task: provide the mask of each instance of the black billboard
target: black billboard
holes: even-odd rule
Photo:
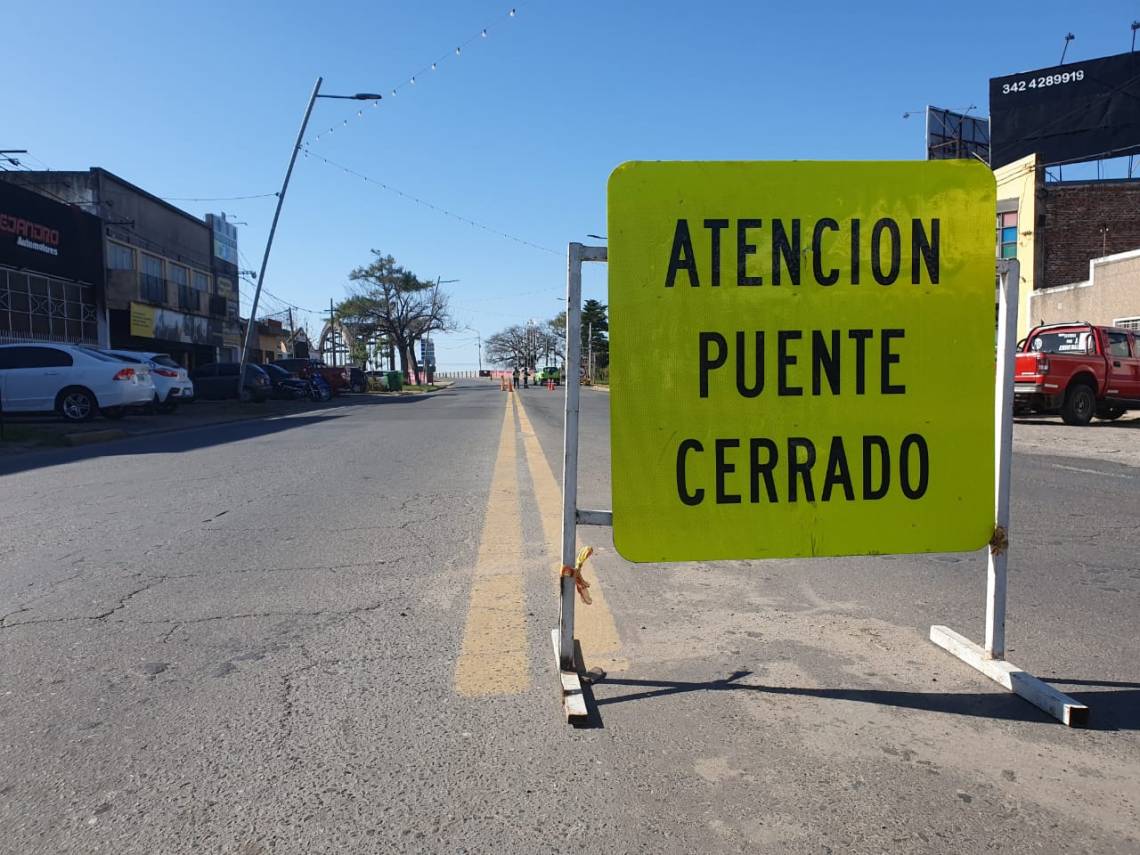
[[[991,166],[999,167],[1036,151],[1044,164],[1058,164],[1140,152],[1140,53],[1128,53],[1064,65],[990,79]]]
[[[0,264],[96,285],[103,282],[102,221],[97,217],[14,184],[9,180],[0,180]]]

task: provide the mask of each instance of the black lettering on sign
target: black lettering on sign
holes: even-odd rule
[[[901,329],[882,329],[881,334],[881,388],[882,394],[905,394],[905,385],[901,384],[893,385],[890,381],[890,365],[900,363],[900,356],[891,350],[891,340],[896,338],[901,339],[905,336],[905,331]]]
[[[897,279],[901,265],[901,258],[900,235],[897,223],[889,218],[882,218],[876,222],[872,230],[871,243],[871,263],[873,276],[880,285],[890,285]],[[881,246],[883,231],[889,232],[890,240],[890,265],[885,273],[882,269]]]
[[[728,463],[725,458],[725,453],[727,449],[740,447],[740,439],[715,439],[716,479],[716,504],[735,504],[741,502],[741,495],[728,493],[725,487],[725,476],[735,472],[735,464]]]
[[[812,394],[816,396],[822,395],[822,381],[821,372],[825,374],[832,394],[838,395],[840,391],[840,330],[831,330],[831,343],[829,352],[823,331],[814,330],[812,334]]]
[[[812,246],[813,264],[813,272],[815,280],[821,285],[828,286],[835,284],[839,277],[839,268],[831,268],[826,274],[823,270],[823,255],[822,238],[824,230],[839,231],[839,225],[837,221],[831,218],[824,218],[816,222],[813,232]],[[857,275],[852,282],[858,282]]]
[[[856,381],[855,394],[860,395],[865,394],[865,347],[867,340],[873,336],[873,329],[853,329],[848,331],[848,336],[856,342],[856,365],[855,369]]]
[[[678,219],[675,231],[665,283],[665,287],[674,287],[677,271],[682,270],[688,271],[689,283],[692,287],[699,287],[699,276],[687,219]]]
[[[882,499],[888,492],[890,481],[890,456],[888,444],[884,437],[876,435],[868,435],[863,437],[863,499],[868,501]],[[879,468],[880,480],[878,486],[873,486],[873,475],[875,471],[873,449],[878,449],[879,455]]]
[[[748,385],[746,381],[746,335],[744,331],[736,331],[737,366],[736,377],[737,389],[741,396],[747,398],[757,397],[763,391],[765,378],[764,365],[764,331],[758,331],[754,332],[755,346],[754,373],[752,384]]]
[[[800,249],[801,245],[800,234],[800,219],[791,220],[791,237],[790,242],[782,220],[774,219],[772,223],[772,253],[771,264],[773,285],[780,285],[782,281],[781,274],[781,267],[786,265],[791,283],[795,285],[800,285]]]
[[[704,227],[711,231],[711,286],[720,286],[721,254],[721,231],[729,226],[729,219],[704,219]]]
[[[921,498],[927,490],[929,478],[929,456],[926,441],[920,434],[910,434],[903,439],[900,449],[900,478],[902,490],[906,497],[913,500]],[[912,485],[910,475],[910,449],[913,445],[918,450],[918,485]]]
[[[750,467],[751,481],[750,500],[754,505],[760,501],[760,479],[763,478],[767,499],[771,503],[777,503],[778,497],[773,475],[773,471],[778,461],[778,452],[776,444],[770,439],[759,437],[755,437],[750,439]],[[761,449],[767,453],[767,462],[761,463],[760,456]]]
[[[824,503],[830,501],[833,488],[838,485],[842,488],[845,498],[849,501],[854,501],[854,491],[842,436],[833,436],[827,466],[827,473],[822,492],[821,499]]]
[[[710,371],[722,367],[727,359],[727,342],[722,334],[715,332],[700,332],[699,337],[700,365],[700,398],[708,398],[708,376]],[[717,355],[713,356],[708,345],[715,344],[717,349]]]
[[[788,352],[788,342],[802,338],[802,332],[798,330],[781,330],[777,332],[778,350],[777,357],[778,379],[778,396],[803,396],[803,387],[788,385],[787,369],[797,363],[797,357]]]
[[[811,502],[815,501],[814,487],[811,475],[811,470],[816,460],[815,446],[810,439],[803,437],[788,437],[788,459],[789,466],[788,479],[788,502],[798,502],[798,481],[802,480],[804,488],[804,496],[806,501]],[[798,452],[799,448],[806,451],[806,458],[800,461]]]
[[[856,285],[860,283],[860,220],[854,217],[851,221],[851,284]]]
[[[686,454],[690,451],[703,452],[703,445],[695,439],[685,439],[679,444],[676,463],[676,474],[678,495],[682,503],[688,506],[695,506],[700,504],[704,497],[704,488],[698,488],[690,493],[687,486],[686,473]]]
[[[926,268],[931,284],[939,284],[940,262],[940,218],[932,218],[930,237],[928,238],[921,220],[915,217],[912,221],[912,240],[911,244],[912,266],[912,284],[921,284],[920,269],[920,256]]]
[[[751,228],[761,228],[763,224],[763,219],[739,219],[737,223],[737,248],[738,286],[759,286],[763,284],[763,279],[759,276],[747,276],[747,262],[748,256],[756,253],[757,245],[748,243],[747,230]]]

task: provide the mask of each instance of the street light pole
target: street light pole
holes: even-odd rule
[[[256,312],[276,229],[290,179],[304,136],[310,116],[322,83],[322,78],[318,77],[307,105],[304,115],[291,155],[281,190],[278,194],[276,207],[268,237],[255,290],[254,298],[250,313],[240,360],[238,379],[238,393],[240,398],[244,389],[244,370],[247,362],[253,332],[256,326]]]
[[[304,139],[305,132],[317,97],[357,100],[381,100],[380,94],[360,93],[350,96],[320,95],[320,88],[324,78],[318,77],[307,105],[304,115],[290,158],[281,189],[277,196],[277,202],[256,284],[253,303],[249,315],[245,338],[239,362],[238,387],[239,399],[244,388],[244,370],[247,363],[253,332],[256,326],[256,313],[272,245],[287,189],[296,160]]]

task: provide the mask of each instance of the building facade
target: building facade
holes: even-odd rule
[[[236,263],[233,267],[232,286],[218,284],[220,266],[215,260],[213,226],[97,166],[86,171],[5,172],[2,179],[49,198],[65,201],[103,219],[102,250],[105,286],[104,290],[109,344],[116,348],[166,352],[187,368],[227,358],[227,350],[237,338]]]
[[[1031,294],[1030,313],[1033,324],[1073,321],[1085,321],[1095,324],[1111,325],[1140,331],[1140,249],[1094,259],[1088,262],[1085,272],[1086,278],[1081,281],[1036,290]]]
[[[78,208],[0,180],[0,342],[21,341],[49,341],[106,345],[109,341],[104,285],[104,264],[102,250],[102,224],[98,218]]]
[[[223,323],[221,348],[218,361],[239,361],[243,330],[239,315],[239,283],[240,273],[237,234],[237,227],[227,220],[225,213],[217,214],[207,214],[205,220],[211,231],[211,261],[217,294],[226,299],[226,316]]]
[[[1058,299],[1038,300],[1038,293],[1071,286],[1096,287],[1092,262],[1140,249],[1140,179],[1045,182],[1045,169],[1034,154],[995,170],[997,201],[995,229],[996,257],[1015,258],[1020,261],[1021,273],[1018,325],[1019,337],[1025,336],[1033,326],[1043,321],[1094,320],[1090,317],[1056,317]],[[1086,305],[1091,293],[1083,290],[1081,299]],[[1120,287],[1140,289],[1140,282]],[[1093,321],[1099,323],[1112,323],[1111,319]],[[1061,305],[1068,307],[1071,302],[1062,299]],[[1118,301],[1114,296],[1109,302],[1115,305]],[[1053,308],[1043,314],[1045,305]]]

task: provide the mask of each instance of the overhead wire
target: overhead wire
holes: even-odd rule
[[[232,201],[245,200],[266,198],[279,196],[278,192],[220,197],[179,197],[160,196],[158,197],[168,202],[199,202]]]
[[[421,198],[408,193],[327,158],[303,146],[302,150],[307,158],[311,155],[326,164],[375,186],[450,218],[497,236],[543,252],[559,255],[556,250],[530,241],[453,212]]]

